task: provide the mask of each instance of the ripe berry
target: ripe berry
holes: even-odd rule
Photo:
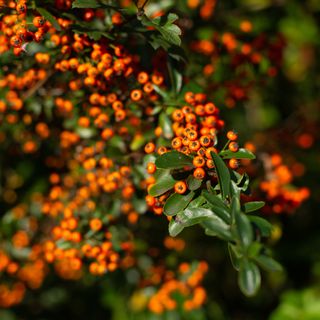
[[[230,142],[229,146],[229,150],[233,152],[237,152],[239,150],[239,146],[238,143],[233,141],[234,142]]]
[[[233,158],[229,160],[229,165],[231,169],[237,169],[239,167],[239,163],[237,159],[236,159]]]
[[[233,131],[228,131],[227,134],[227,138],[232,141],[236,141],[238,139],[238,135],[235,131],[231,130]]]
[[[179,194],[184,194],[186,192],[187,188],[187,186],[185,182],[183,181],[179,181],[175,183],[174,188],[175,192]]]
[[[196,168],[194,171],[193,175],[195,179],[202,180],[205,176],[205,170],[202,168]]]
[[[150,162],[147,164],[147,171],[149,174],[153,174],[156,170],[156,165],[154,163]]]
[[[45,18],[41,17],[42,16],[38,16],[34,18],[33,21],[33,25],[38,28],[42,27],[42,25],[43,27],[46,21]]]

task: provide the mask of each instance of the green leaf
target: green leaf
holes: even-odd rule
[[[264,237],[269,237],[273,228],[272,224],[271,224],[266,220],[260,217],[254,216],[249,216],[250,221],[260,230],[261,234]]]
[[[230,243],[228,243],[228,248],[229,254],[231,261],[232,264],[235,270],[236,269],[238,272],[240,268],[240,262],[242,255],[239,254],[236,246],[235,246]]]
[[[254,258],[255,262],[256,262],[263,268],[267,271],[279,271],[279,272],[283,270],[282,266],[276,261],[272,258],[265,255],[260,255],[255,257]]]
[[[101,7],[101,5],[98,1],[94,0],[74,0],[72,4],[72,8],[97,8]]]
[[[191,207],[193,208],[188,208],[181,212],[176,215],[175,218],[170,221],[169,228],[169,233],[171,236],[175,236],[181,232],[185,227],[188,227],[199,223],[213,216],[213,212],[210,210],[205,208],[201,208]]]
[[[170,236],[174,237],[181,233],[184,228],[184,225],[178,221],[174,220],[176,219],[171,219],[169,223],[169,228],[168,228]]]
[[[241,195],[237,196],[236,195],[232,197],[231,202],[231,213],[232,221],[237,221],[235,220],[238,215],[240,215],[241,211],[240,204],[240,196]]]
[[[167,139],[171,139],[173,136],[172,124],[171,120],[168,115],[164,112],[163,111],[160,115],[159,120],[159,124],[163,131],[163,136]]]
[[[190,193],[186,195],[182,195],[175,193],[170,196],[166,201],[165,205],[164,206],[164,213],[169,216],[171,216],[175,215],[179,212],[186,208],[192,199],[195,193],[194,192],[190,192]]]
[[[189,190],[195,190],[199,189],[202,183],[202,180],[196,179],[193,175],[189,175],[186,181],[187,185]]]
[[[245,295],[249,297],[255,295],[257,292],[260,286],[261,282],[261,276],[260,271],[256,264],[246,259],[242,259],[240,263],[240,266],[238,278],[238,283],[241,290]]]
[[[231,180],[229,171],[226,165],[219,155],[218,155],[211,151],[211,155],[214,162],[217,174],[221,192],[222,196],[224,199],[228,196],[230,196],[230,182]]]
[[[253,240],[253,229],[251,225],[250,221],[246,215],[240,212],[235,216],[236,226],[240,241],[243,246],[243,247],[247,249],[249,247]]]
[[[61,28],[59,24],[53,15],[45,9],[43,8],[36,8],[37,11],[47,20],[48,20],[57,31],[61,31]]]
[[[248,159],[252,160],[256,158],[254,154],[250,151],[243,148],[240,148],[237,152],[233,152],[229,150],[224,150],[219,153],[220,156],[224,159],[229,159],[233,158],[238,159]]]
[[[212,215],[211,217],[201,222],[201,226],[206,229],[205,230],[206,235],[212,236],[216,236],[226,241],[232,241],[234,240],[230,231],[230,228],[228,224],[227,224],[221,219],[217,216],[216,215]]]
[[[152,19],[152,20],[145,15],[141,17],[141,21],[143,25],[150,27],[154,27],[156,30],[160,32],[164,39],[164,40],[173,45],[181,46],[181,41],[180,37],[181,33],[182,33],[180,28],[175,24],[174,23],[178,18],[179,17],[175,14],[171,13],[167,16],[163,16]]]
[[[166,152],[156,159],[155,163],[157,167],[157,168],[172,169],[177,169],[182,168],[186,166],[192,166],[192,158],[180,152],[176,151],[172,151],[170,152]]]
[[[155,197],[159,196],[172,189],[177,181],[168,173],[161,176],[160,177],[156,182],[149,190],[149,194],[154,197]]]
[[[251,201],[253,202],[248,202],[244,204],[244,210],[246,213],[258,210],[264,206],[265,204],[265,202],[263,201]]]
[[[221,218],[224,222],[228,223],[232,222],[230,220],[230,216],[229,209],[220,197],[212,194],[207,191],[203,191],[202,194],[205,199],[211,204],[211,207],[214,213]]]

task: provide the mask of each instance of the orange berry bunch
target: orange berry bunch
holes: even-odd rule
[[[260,183],[260,188],[268,201],[268,205],[264,208],[264,212],[269,213],[281,214],[282,213],[292,213],[310,196],[310,192],[308,188],[304,187],[293,187],[292,182],[294,178],[294,168],[291,168],[285,164],[283,162],[282,156],[278,154],[272,154],[270,157],[266,155],[263,160],[264,162],[266,173],[265,180]]]
[[[180,264],[177,279],[173,274],[168,272],[164,274],[164,279],[156,293],[152,295],[148,303],[149,310],[157,314],[161,314],[167,311],[178,309],[179,305],[173,296],[178,293],[182,296],[182,307],[186,313],[187,312],[200,308],[206,300],[206,291],[201,285],[204,275],[208,269],[207,263],[203,261],[195,265],[191,265],[187,263]]]
[[[7,11],[2,19],[1,28],[1,33],[0,37],[1,43],[0,48],[0,52],[3,53],[7,51],[12,47],[14,48],[13,50],[14,54],[19,55],[24,49],[24,45],[33,41],[40,42],[51,27],[51,24],[43,17],[39,15],[34,17],[32,23],[32,27],[30,28],[30,23],[27,23],[26,19],[27,13],[27,0],[20,0],[17,2],[13,1],[9,1],[2,6]]]
[[[198,93],[187,92],[184,97],[187,104],[179,108],[175,108],[171,113],[173,138],[171,140],[171,147],[158,146],[158,149],[152,141],[145,145],[145,152],[148,154],[156,152],[158,156],[171,151],[177,151],[192,157],[192,166],[183,168],[192,175],[193,178],[199,182],[199,186],[206,181],[217,182],[214,160],[212,158],[212,153],[218,154],[218,136],[225,124],[219,115],[220,111],[216,105],[207,101],[206,95]],[[234,131],[228,131],[226,136],[228,141],[223,150],[228,149],[231,154],[228,158],[228,166],[234,170],[238,169],[240,162],[231,155],[239,151],[239,146],[237,142],[238,134]],[[156,198],[149,195],[146,197],[146,201],[156,214],[161,214],[164,204],[171,192],[170,191]],[[178,181],[174,185],[173,190],[175,193],[183,195],[190,191],[187,179]],[[147,163],[147,172],[152,176],[156,171],[156,166],[153,162]],[[154,184],[156,179],[150,178],[147,183],[149,191]]]

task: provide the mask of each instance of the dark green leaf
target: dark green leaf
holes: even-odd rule
[[[160,115],[159,120],[159,124],[163,131],[163,136],[167,139],[171,139],[173,136],[172,124],[171,120],[168,115],[164,112],[163,111]]]
[[[230,227],[221,219],[218,216],[214,215],[209,218],[208,218],[201,222],[202,227],[205,228],[205,233],[210,236],[216,236],[226,241],[230,241],[234,240],[230,231]]]
[[[211,207],[214,213],[221,218],[224,222],[229,223],[230,223],[230,218],[229,209],[220,197],[212,194],[207,191],[203,191],[202,194],[205,199],[213,206]]]
[[[72,4],[72,8],[97,8],[101,7],[101,5],[98,1],[94,0],[74,0]]]
[[[160,32],[164,39],[164,40],[173,45],[175,45],[180,46],[181,42],[180,36],[181,34],[181,29],[175,24],[174,23],[178,18],[179,17],[175,14],[171,13],[167,16],[163,16],[152,19],[152,20],[145,15],[141,17],[141,21],[143,25],[150,27],[153,27]]]
[[[233,152],[229,150],[225,150],[220,152],[220,156],[224,159],[229,159],[233,158],[238,159],[248,159],[252,160],[256,158],[254,154],[248,150],[244,149],[245,148],[240,148],[237,152]]]
[[[230,182],[231,180],[229,171],[226,165],[219,155],[218,155],[211,151],[211,155],[214,162],[217,174],[221,192],[222,196],[224,199],[228,196],[230,196]]]
[[[182,168],[186,166],[192,166],[192,158],[180,152],[176,151],[170,151],[172,152],[167,152],[162,155],[156,159],[155,163],[157,167],[157,168],[172,169],[177,169]]]
[[[188,208],[181,212],[176,215],[174,219],[171,220],[169,226],[169,232],[171,236],[175,236],[179,233],[186,227],[188,227],[199,223],[213,216],[213,212],[210,209],[191,207],[193,208]]]
[[[186,182],[189,190],[195,190],[199,189],[202,183],[202,180],[196,179],[192,176],[194,175],[189,175]]]
[[[266,237],[270,236],[273,226],[266,220],[260,217],[254,216],[249,216],[250,221],[260,230],[262,236]]]
[[[236,225],[240,241],[244,248],[248,248],[252,242],[253,240],[253,229],[251,225],[250,221],[246,215],[240,212],[235,216]]]
[[[232,221],[237,221],[235,220],[238,215],[240,215],[241,211],[240,204],[239,196],[233,196],[231,200],[231,213]]]
[[[253,202],[248,202],[244,204],[244,209],[246,213],[258,210],[264,206],[265,204],[265,202],[263,201],[251,201]]]
[[[193,207],[199,207],[203,205],[206,201],[206,199],[202,196],[200,195],[190,202],[189,207],[191,210],[192,208]]]
[[[238,278],[238,283],[241,290],[246,296],[252,296],[256,294],[260,286],[261,282],[261,276],[260,271],[256,264],[246,259],[242,259],[240,263],[240,266]]]
[[[161,195],[170,190],[174,187],[174,185],[176,182],[170,174],[164,174],[166,175],[162,175],[156,182],[149,190],[149,194],[154,197],[160,196]]]
[[[59,24],[53,15],[45,9],[43,8],[36,8],[37,11],[47,20],[48,20],[57,31],[61,31],[61,28]]]
[[[228,247],[229,255],[233,266],[238,272],[240,268],[240,260],[242,256],[237,252],[237,247],[233,245],[230,243],[228,243]]]
[[[178,221],[177,222],[174,218],[170,220],[169,225],[169,232],[170,236],[174,237],[178,235],[184,228],[184,225]]]
[[[260,255],[255,257],[254,256],[254,260],[263,268],[268,271],[282,271],[283,269],[281,265],[276,261],[272,258],[264,255]]]
[[[190,192],[190,193],[186,195],[182,195],[175,193],[170,196],[166,201],[165,205],[164,206],[164,213],[169,216],[172,216],[176,214],[186,208],[192,199],[194,195],[194,192]]]

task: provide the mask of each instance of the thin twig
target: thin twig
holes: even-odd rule
[[[51,71],[49,71],[46,76],[46,77],[37,82],[37,83],[22,95],[22,99],[25,100],[32,96],[35,92],[45,84],[52,75],[54,73]]]

